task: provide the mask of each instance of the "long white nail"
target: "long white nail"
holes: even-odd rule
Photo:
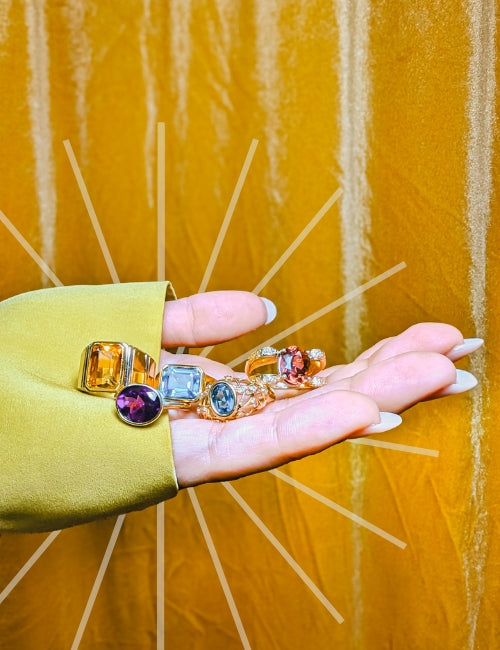
[[[366,435],[378,433],[382,433],[388,431],[397,427],[402,423],[402,418],[397,414],[389,412],[380,412],[380,422],[376,424],[373,424],[365,428],[362,432],[363,435],[367,434]]]
[[[477,350],[484,344],[484,340],[481,338],[466,338],[463,343],[455,346],[445,355],[453,361],[457,360]]]
[[[277,309],[275,304],[270,300],[266,298],[260,297],[263,302],[265,306],[267,313],[267,319],[264,324],[268,324],[274,320],[277,314]]]
[[[439,392],[439,396],[444,396],[462,393],[467,391],[477,386],[478,382],[475,376],[471,373],[465,370],[457,369],[457,378],[455,383],[448,386]]]

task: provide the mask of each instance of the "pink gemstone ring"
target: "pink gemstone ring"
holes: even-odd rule
[[[245,370],[248,377],[258,376],[270,387],[274,389],[311,389],[326,385],[326,380],[315,375],[326,367],[326,357],[324,352],[318,349],[304,350],[294,345],[279,350],[271,347],[264,347],[251,354],[246,363]]]

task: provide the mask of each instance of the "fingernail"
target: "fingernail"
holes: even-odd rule
[[[445,355],[453,361],[457,360],[477,350],[484,344],[484,340],[481,338],[466,338],[463,343],[458,345],[454,347]]]
[[[402,422],[402,418],[397,414],[389,412],[380,412],[380,422],[376,424],[373,424],[365,428],[362,432],[363,435],[367,435],[372,434],[385,432],[395,428],[399,426]]]
[[[471,373],[465,370],[457,369],[457,378],[455,383],[448,386],[443,389],[438,395],[443,396],[457,394],[465,392],[477,386],[478,382],[475,376]]]
[[[263,302],[265,306],[267,313],[267,319],[264,324],[268,324],[274,320],[277,314],[277,309],[275,304],[270,300],[266,298],[260,297]]]

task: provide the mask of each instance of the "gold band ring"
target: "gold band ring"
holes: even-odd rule
[[[293,345],[280,350],[270,347],[262,348],[251,354],[246,363],[245,370],[248,377],[252,378],[258,376],[269,386],[276,389],[310,389],[325,385],[326,379],[315,376],[318,372],[324,369],[326,365],[326,357],[324,351],[317,349],[305,350]]]
[[[129,384],[145,384],[152,387],[155,383],[156,367],[155,363],[149,355],[138,349],[125,343],[115,342],[98,341],[90,344],[84,349],[82,353],[77,386],[79,390],[93,394],[115,394]]]
[[[227,376],[208,385],[207,389],[198,403],[197,412],[200,418],[223,421],[249,416],[260,410],[276,398],[273,392],[259,377],[251,379],[240,379],[235,377]]]

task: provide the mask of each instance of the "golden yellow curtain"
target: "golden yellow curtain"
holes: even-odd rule
[[[208,289],[258,289],[278,304],[278,318],[264,331],[221,346],[210,354],[227,362],[346,295],[351,298],[286,339],[306,347],[323,346],[331,363],[342,363],[372,343],[421,320],[444,321],[460,327],[466,336],[485,336],[486,348],[469,363],[481,382],[472,395],[424,404],[407,412],[399,431],[377,438],[409,447],[401,451],[347,443],[281,469],[295,484],[269,472],[230,484],[203,486],[157,508],[125,516],[120,529],[111,519],[50,535],[0,536],[0,648],[34,648],[317,649],[495,648],[498,644],[499,571],[498,510],[500,445],[497,437],[499,356],[497,275],[499,270],[498,177],[496,3],[492,0],[403,1],[169,0],[92,1],[0,0],[0,225],[0,299],[42,286],[171,279],[179,296],[197,292],[205,279]],[[344,191],[264,287],[261,281],[339,187]],[[73,152],[109,250],[107,264],[67,153]],[[333,501],[406,544],[405,549],[334,510]],[[56,276],[51,280],[20,242],[31,245]],[[230,203],[245,161],[250,165],[236,205]],[[228,208],[235,207],[223,240],[217,239]],[[298,482],[320,497],[300,491]]]

